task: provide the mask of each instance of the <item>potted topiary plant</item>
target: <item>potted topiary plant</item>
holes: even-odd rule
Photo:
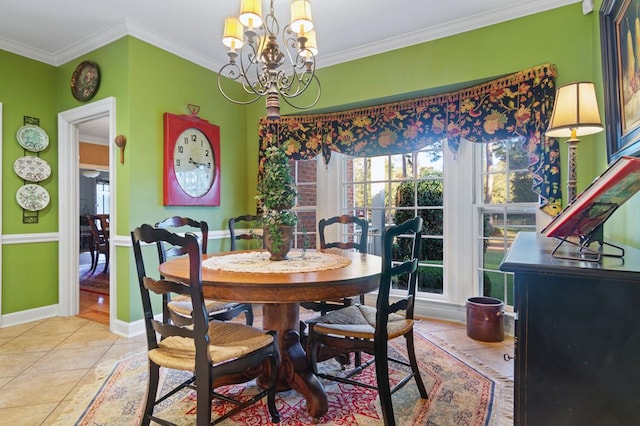
[[[291,210],[294,206],[297,194],[294,181],[290,173],[285,147],[272,146],[266,149],[262,179],[258,182],[256,199],[260,202],[263,210],[262,221],[265,245],[271,255],[270,260],[284,260],[291,247],[294,228],[298,218]]]

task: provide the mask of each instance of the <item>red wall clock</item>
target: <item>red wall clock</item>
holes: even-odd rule
[[[220,134],[219,127],[194,115],[180,115],[164,113],[164,205],[171,206],[220,206]]]

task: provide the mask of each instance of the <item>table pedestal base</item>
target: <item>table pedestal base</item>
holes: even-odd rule
[[[294,389],[306,399],[309,413],[313,418],[320,418],[328,412],[328,403],[327,396],[322,385],[319,380],[310,370],[306,360],[306,354],[300,343],[299,335],[297,331],[299,324],[299,303],[284,303],[282,304],[263,304],[263,330],[277,330],[281,357],[281,366],[279,372],[278,390],[285,390]],[[268,379],[259,377],[257,384],[268,383]]]

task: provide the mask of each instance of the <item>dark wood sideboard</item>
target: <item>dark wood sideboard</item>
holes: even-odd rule
[[[623,259],[606,257],[599,263],[556,259],[550,253],[559,241],[533,232],[521,232],[517,236],[501,266],[501,270],[515,273],[515,353],[514,378],[515,424],[531,426],[572,425],[640,425],[640,250],[628,247]],[[559,252],[565,255],[576,255],[576,248],[564,243]]]

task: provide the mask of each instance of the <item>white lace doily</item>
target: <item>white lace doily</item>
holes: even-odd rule
[[[214,256],[202,262],[204,268],[234,272],[261,273],[285,273],[308,272],[323,270],[336,269],[344,267],[351,263],[351,259],[335,254],[311,251],[307,251],[304,255],[302,251],[297,250],[288,252],[288,260],[278,261],[273,261],[269,260],[270,254],[267,252],[253,252],[237,253],[219,256]]]

